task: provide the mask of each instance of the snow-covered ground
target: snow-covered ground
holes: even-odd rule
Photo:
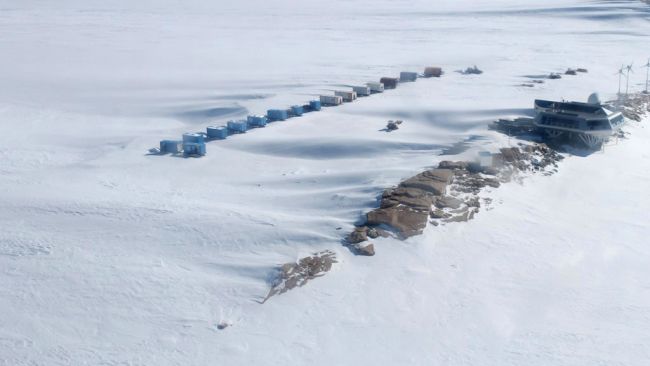
[[[647,123],[629,125],[630,138],[589,157],[568,157],[557,175],[530,177],[523,185],[512,183],[490,193],[495,203],[469,223],[427,229],[424,235],[402,242],[390,239],[376,240],[376,257],[355,257],[339,243],[345,233],[374,205],[381,190],[442,160],[441,149],[475,136],[470,149],[454,159],[516,143],[486,130],[493,118],[529,113],[533,98],[583,99],[594,90],[611,97],[618,87],[617,67],[632,60],[638,65],[649,56],[650,7],[639,1],[531,0],[467,1],[254,1],[0,0],[0,365],[364,365],[433,364],[466,365],[647,365],[650,361],[650,289],[647,209],[650,205],[650,131]],[[188,159],[145,155],[159,141],[236,117],[303,102],[325,92],[430,65],[441,65],[447,72],[442,79],[427,79],[344,106],[274,124],[228,140],[209,143],[206,158]],[[340,262],[331,273],[260,305],[269,288],[268,278],[274,267],[322,249],[336,250]],[[529,88],[517,86],[534,76],[563,71],[568,67],[586,67],[591,72]],[[406,121],[398,131],[389,134],[378,131],[394,117]],[[479,76],[464,76],[452,71],[476,64],[486,72]],[[639,91],[642,71],[637,70],[630,87]],[[222,320],[233,325],[222,331],[215,327]]]

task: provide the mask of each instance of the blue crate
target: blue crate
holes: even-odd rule
[[[293,116],[299,116],[303,115],[304,111],[302,106],[296,105],[293,106],[292,105],[290,109],[292,117]]]
[[[204,143],[204,136],[203,134],[195,133],[184,133],[182,137],[183,144],[184,143]]]
[[[248,128],[248,124],[246,120],[238,120],[236,121],[228,121],[227,124],[228,130],[229,130],[236,133],[244,133],[246,132]]]
[[[182,143],[181,141],[171,140],[163,140],[161,141],[160,142],[160,152],[163,153],[180,153],[182,148]]]
[[[216,139],[225,139],[228,135],[228,131],[227,127],[223,126],[210,126],[206,128],[207,135],[208,137]]]
[[[400,82],[413,82],[417,80],[418,76],[419,75],[415,72],[401,72],[400,75]]]
[[[247,117],[247,122],[249,127],[264,127],[268,123],[268,119],[264,116],[251,115]]]
[[[321,102],[318,100],[313,100],[308,103],[313,111],[320,111],[321,109]]]
[[[287,119],[288,118],[288,114],[286,110],[272,109],[271,109],[267,111],[267,116],[270,122],[271,121],[282,121]]]
[[[202,143],[193,143],[189,142],[183,144],[183,152],[185,156],[202,156],[206,155],[206,147],[205,143],[201,142]]]

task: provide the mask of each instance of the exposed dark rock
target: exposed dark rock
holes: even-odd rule
[[[412,188],[417,188],[435,195],[441,195],[445,193],[446,187],[453,177],[453,172],[448,169],[435,169],[426,171],[406,180],[400,184],[401,187]]]
[[[362,247],[358,247],[356,250],[356,251],[359,255],[370,256],[374,256],[375,254],[374,244],[369,244]]]
[[[441,161],[438,165],[439,170],[440,169],[449,169],[453,170],[460,169],[467,169],[469,163],[464,161],[458,161],[454,162],[450,161]]]
[[[350,234],[347,239],[349,243],[354,244],[360,243],[365,241],[368,240],[367,231],[368,231],[368,227],[364,226],[362,227],[358,227],[351,233]]]
[[[380,236],[380,235],[377,229],[375,228],[369,228],[367,232],[367,236],[372,239],[374,239]]]
[[[577,75],[577,70],[575,70],[570,68],[566,70],[565,74],[568,75]]]
[[[469,67],[462,71],[459,72],[464,75],[477,74],[482,74],[483,72],[483,71],[479,69],[475,64],[473,67]]]
[[[439,208],[449,208],[456,209],[460,208],[463,202],[463,201],[460,200],[456,198],[449,196],[445,196],[438,198],[435,203],[435,206]]]
[[[397,123],[391,120],[391,121],[388,122],[386,127],[386,131],[390,132],[395,130],[399,129],[399,127]]]
[[[443,221],[447,223],[460,222],[467,222],[469,219],[469,211],[464,211],[464,212],[458,215],[453,216],[443,220]]]
[[[395,206],[397,207],[375,209],[367,214],[367,223],[374,226],[385,225],[394,228],[402,238],[407,238],[416,235],[421,234],[426,225],[428,215],[428,211],[415,210],[405,206]]]
[[[450,217],[451,215],[447,213],[440,209],[435,209],[437,210],[432,210],[430,213],[430,217],[436,219],[441,219]]]
[[[391,233],[385,230],[379,228],[375,228],[376,231],[380,237],[385,238],[391,237]]]
[[[500,150],[503,161],[512,163],[513,162],[520,160],[524,157],[518,147],[512,147],[510,148],[501,148]]]
[[[265,299],[261,302],[267,301],[272,296],[283,293],[297,287],[301,287],[314,278],[322,276],[326,273],[331,270],[333,263],[337,263],[335,253],[331,251],[327,250],[326,251],[315,253],[311,256],[305,257],[294,263],[286,263],[280,267],[274,277],[272,287]]]
[[[217,329],[222,330],[230,326],[231,325],[225,322],[219,322],[221,323],[217,324]]]

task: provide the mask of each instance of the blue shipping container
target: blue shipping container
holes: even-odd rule
[[[184,143],[183,146],[183,151],[185,156],[196,155],[200,156],[204,156],[206,153],[206,148],[205,143]]]
[[[220,126],[216,127],[214,126],[211,126],[207,127],[207,136],[211,138],[221,139],[225,139],[228,135],[228,129],[224,126]]]
[[[312,111],[320,111],[321,109],[321,104],[319,100],[313,100],[309,102],[309,105]]]
[[[288,114],[286,110],[272,109],[271,109],[267,111],[267,116],[270,122],[271,121],[282,121],[287,119],[288,118]]]
[[[291,114],[294,116],[300,116],[302,115],[304,111],[302,106],[294,105],[295,106],[291,106]]]
[[[197,133],[186,133],[182,135],[183,139],[183,143],[203,143],[204,141],[204,135]]]
[[[229,121],[227,122],[227,126],[229,130],[237,133],[243,133],[247,131],[248,125],[247,121],[245,120],[239,120],[237,121]]]
[[[264,116],[260,116],[252,115],[247,117],[247,122],[249,126],[254,127],[265,127],[268,121],[266,117]]]
[[[418,74],[415,72],[401,72],[400,75],[400,82],[413,82],[417,80]]]
[[[160,141],[160,152],[163,153],[178,153],[181,151],[182,147],[182,143],[181,141],[171,140],[164,140]]]

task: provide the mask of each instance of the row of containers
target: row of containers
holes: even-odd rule
[[[229,135],[245,133],[250,129],[265,127],[269,122],[283,121],[293,117],[301,116],[305,113],[320,111],[322,106],[337,106],[347,102],[351,102],[361,97],[383,92],[388,89],[395,89],[400,82],[414,82],[421,77],[439,77],[443,74],[441,67],[426,67],[423,74],[415,72],[401,72],[399,78],[385,77],[381,78],[379,82],[370,82],[363,86],[353,86],[351,91],[335,91],[333,95],[321,95],[318,100],[313,100],[303,105],[294,105],[287,109],[269,109],[265,115],[250,115],[245,119],[228,121],[225,126],[208,126],[205,133],[186,133],[182,135],[182,140],[160,140],[160,154],[182,154],[186,156],[204,156],[206,152],[206,142],[213,140],[226,139]]]

